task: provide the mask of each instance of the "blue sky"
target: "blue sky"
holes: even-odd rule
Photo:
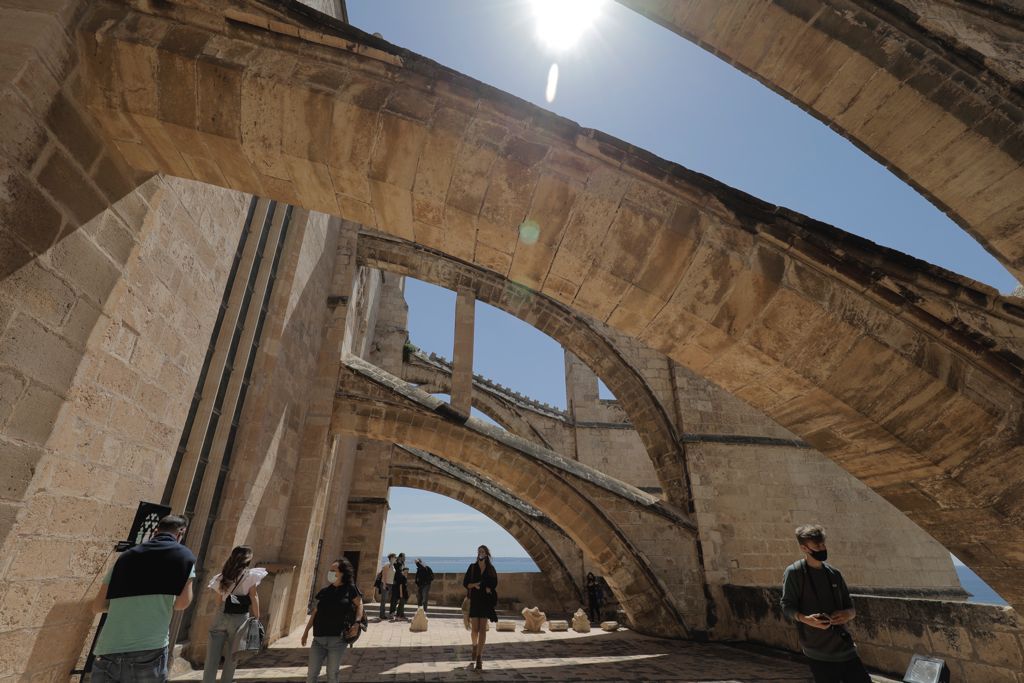
[[[509,533],[474,509],[458,501],[433,493],[408,488],[392,488],[390,497],[391,509],[389,514],[384,543],[385,552],[405,552],[408,557],[427,556],[474,556],[479,545],[487,545],[495,557],[521,557],[527,554]]]
[[[1007,293],[1016,286],[1011,276],[971,238],[913,190],[844,139],[779,96],[694,45],[613,2],[605,3],[602,15],[574,49],[556,56],[539,45],[529,4],[522,0],[347,0],[351,23],[367,32],[379,32],[387,40],[590,127],[598,129],[771,202],[781,204],[864,237],[976,279]],[[564,407],[562,353],[556,344],[530,327],[487,306],[478,304],[474,370],[531,396]],[[451,356],[454,296],[423,283],[408,283],[411,340],[423,349]],[[553,103],[544,101],[547,72],[554,61],[559,64],[559,86]],[[431,500],[397,489],[391,497],[394,511],[404,510],[406,496],[422,509]],[[462,538],[448,548],[440,534],[438,547],[421,551],[431,555],[465,555]],[[480,523],[479,534],[491,534],[497,526]]]

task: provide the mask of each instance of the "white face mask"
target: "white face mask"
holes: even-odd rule
[[[332,583],[336,583],[338,576],[337,572],[336,572],[332,570],[327,573],[328,582]]]

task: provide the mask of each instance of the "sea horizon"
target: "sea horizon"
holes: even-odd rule
[[[415,561],[418,557],[437,574],[446,573],[463,573],[476,558],[471,556],[442,556],[414,555],[406,553],[407,564],[411,573],[415,572]],[[530,557],[494,556],[491,561],[499,573],[537,573],[541,571]],[[386,561],[386,557],[382,557],[380,561],[382,565]]]

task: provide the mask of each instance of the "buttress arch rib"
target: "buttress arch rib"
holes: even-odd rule
[[[693,525],[653,497],[573,461],[563,461],[575,475],[549,465],[561,457],[471,418],[463,424],[463,418],[446,417],[445,403],[356,358],[346,358],[332,419],[332,431],[403,445],[429,452],[443,452],[448,460],[494,482],[518,498],[542,511],[577,544],[605,577],[637,629],[664,636],[688,635],[684,610],[691,620],[703,622],[706,606],[701,581],[681,570],[673,585],[665,584],[650,566],[643,553],[614,520],[616,514],[626,514],[631,524],[638,513],[646,523],[680,531],[691,542],[695,540]],[[695,546],[690,553],[679,547],[692,572],[701,572]]]
[[[641,375],[629,363],[607,338],[594,328],[589,321],[545,294],[528,290],[498,274],[411,242],[362,232],[357,247],[359,264],[408,276],[449,289],[464,288],[472,290],[478,300],[489,304],[531,325],[553,339],[576,356],[602,379],[619,401],[637,432],[652,462],[667,500],[683,508],[691,506],[684,448],[667,412]]]
[[[77,93],[118,154],[141,173],[162,172],[238,189],[336,215],[418,242],[489,269],[646,343],[741,398],[824,453],[886,498],[958,556],[1012,604],[1022,605],[1024,474],[1020,465],[1024,452],[1024,361],[1015,349],[1024,331],[1024,310],[986,287],[754,198],[598,132],[588,130],[354,29],[281,9],[278,20],[212,0],[199,9],[192,5],[93,3],[76,30],[82,72]],[[538,241],[528,245],[518,241],[518,226],[527,215],[543,227]]]
[[[1024,135],[1020,111],[1024,108],[1024,77],[1016,53],[1024,37],[1024,9],[1009,3],[944,2],[932,0],[818,0],[810,2],[720,2],[716,0],[617,0],[624,5],[702,47],[783,96],[849,140],[917,190],[977,240],[1020,281],[1024,281]]]

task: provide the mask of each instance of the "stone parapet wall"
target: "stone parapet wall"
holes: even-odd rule
[[[954,601],[896,598],[854,594],[853,599],[858,617],[849,625],[861,657],[868,666],[901,678],[913,653],[943,657],[951,671],[951,680],[960,683],[1024,683],[1024,631],[1019,616],[1012,608]],[[785,621],[780,606],[781,588],[725,585],[715,590],[721,620],[713,633],[714,639],[758,642],[795,651],[799,649],[795,625]]]
[[[557,594],[545,574],[538,572],[517,572],[511,573],[499,572],[497,592],[499,597],[498,610],[520,611],[525,607],[538,607],[550,616],[567,614],[573,612],[581,606],[573,596]],[[431,603],[448,607],[457,607],[461,605],[466,592],[463,583],[464,573],[437,573],[433,582],[430,595]],[[410,604],[415,612],[416,590],[414,585],[410,585]]]

